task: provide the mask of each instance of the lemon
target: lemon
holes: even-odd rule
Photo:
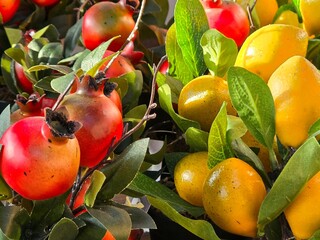
[[[206,212],[212,221],[222,229],[231,233],[248,237],[256,237],[257,233],[257,223],[260,206],[266,195],[266,189],[262,179],[258,173],[248,164],[241,160],[236,158],[229,158],[219,163],[212,169],[204,183],[203,194],[203,204]]]
[[[320,16],[319,12],[320,6],[320,0],[300,0],[300,10],[303,22],[303,26],[310,36],[313,35],[320,33],[320,23],[319,25],[320,20]]]
[[[212,123],[218,113],[223,102],[227,102],[227,113],[232,115],[236,115],[236,110],[233,108],[229,94],[227,82],[223,79],[219,77],[210,75],[204,75],[194,79],[184,86],[180,94],[178,101],[178,113],[185,118],[199,122],[201,127],[205,131],[209,131]]]
[[[279,66],[289,58],[296,55],[305,56],[307,51],[308,39],[308,35],[306,31],[298,27],[282,24],[270,24],[258,29],[247,38],[239,51],[235,64],[237,66],[242,67],[260,76],[266,82],[268,82],[270,76]]]
[[[289,10],[285,10],[287,11],[283,11],[280,15],[275,21],[274,23],[277,24],[283,24],[292,25],[297,27],[301,27],[301,24],[299,23],[298,16],[297,14]]]
[[[320,118],[320,107],[318,103],[320,96],[320,75],[317,68],[309,61],[305,58],[300,56],[293,56],[282,64],[272,75],[268,83],[271,92],[274,99],[275,109],[276,133],[281,143],[285,146],[290,146],[296,148],[300,146],[307,138],[309,129],[313,123]]]
[[[194,152],[196,153],[191,153],[187,155],[180,160],[175,167],[174,172],[174,180],[175,186],[179,196],[183,199],[192,204],[196,206],[203,206],[202,201],[203,185],[206,178],[209,172],[209,169],[207,164],[208,154],[207,152]]]

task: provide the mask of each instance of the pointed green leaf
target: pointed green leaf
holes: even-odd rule
[[[66,34],[64,44],[64,55],[68,57],[69,56],[71,56],[79,41],[81,36],[82,30],[82,24],[83,18],[79,19],[81,20],[76,21],[76,22],[73,26],[69,28]]]
[[[158,209],[165,215],[170,219],[177,223],[195,235],[205,240],[218,240],[220,239],[216,234],[213,227],[208,221],[204,220],[195,220],[184,216],[179,213],[170,205],[165,201],[161,199],[154,198],[149,196],[148,199],[152,206],[153,206]]]
[[[193,127],[189,127],[185,133],[185,137],[187,145],[189,145],[191,150],[194,152],[207,151],[208,151],[208,140],[209,136],[208,132]]]
[[[215,75],[220,77],[224,77],[229,67],[233,66],[236,60],[238,52],[238,48],[234,40],[226,37],[216,29],[210,29],[205,32],[201,39],[201,45],[203,49],[204,60],[212,75]]]
[[[252,135],[262,144],[269,149],[273,149],[273,144],[275,133],[275,111],[273,98],[269,88],[265,82],[258,76],[241,67],[231,67],[228,72],[228,76],[227,78],[231,100],[233,105],[237,111],[239,116],[243,121]]]
[[[221,107],[218,113],[211,126],[209,134],[208,143],[208,166],[210,169],[220,162],[228,158],[233,157],[233,154],[228,144],[227,139],[227,118],[226,103],[224,102]]]
[[[96,66],[103,58],[103,56],[106,50],[109,46],[113,39],[118,38],[116,37],[115,37],[105,42],[100,45],[95,49],[92,51],[82,60],[81,67],[86,73]],[[111,55],[110,58],[114,55]]]
[[[65,91],[65,90],[69,85],[73,80],[74,82],[75,77],[76,77],[74,72],[71,72],[63,76],[56,78],[51,81],[51,87],[56,91],[59,93],[61,93]]]
[[[129,236],[131,230],[132,222],[131,224],[131,219],[127,211],[124,210],[120,208],[109,205],[103,205],[105,206],[100,206],[99,209],[88,209],[89,213],[101,222],[112,234],[117,240],[127,240]],[[120,228],[116,226],[121,226],[121,228]]]
[[[62,218],[54,225],[49,235],[48,240],[62,240],[60,239],[69,240],[74,240],[78,234],[78,228],[74,221],[73,221],[70,219],[66,218]]]
[[[145,157],[149,141],[148,137],[134,142],[125,149],[120,155],[115,157],[112,164],[105,165],[107,166],[100,170],[106,175],[106,180],[104,185],[99,193],[98,198],[104,200],[111,199],[114,195],[119,193],[127,187],[133,180],[137,174]]]
[[[179,197],[176,193],[165,186],[164,185],[141,173],[140,172],[128,187],[128,189],[141,194],[164,200],[179,212],[187,211],[194,216],[199,216],[204,213],[204,209],[199,207],[194,206],[185,201]]]
[[[170,62],[169,69],[169,73],[170,75],[176,77],[184,85],[186,84],[194,78],[191,70],[186,63],[182,54],[181,48],[179,46],[177,42],[176,33],[176,25],[177,24],[173,23],[168,30],[166,37],[166,52],[168,59],[169,64]],[[160,83],[159,86],[161,86]]]
[[[63,74],[67,74],[72,72],[72,69],[70,67],[62,65],[36,65],[31,67],[27,70],[31,72],[36,71],[46,70],[49,69],[54,70]]]
[[[197,77],[201,75],[205,72],[207,68],[204,61],[202,48],[200,44],[200,40],[205,31],[209,30],[209,26],[206,14],[202,5],[199,0],[178,0],[175,6],[174,15],[176,26],[176,33],[178,45],[180,46],[184,60],[192,72],[194,77]]]
[[[63,47],[61,43],[59,42],[51,42],[42,47],[38,54],[38,60],[40,64],[57,64],[63,57]]]
[[[258,220],[259,233],[263,234],[265,226],[279,216],[283,211],[295,198],[304,186],[316,173],[320,171],[320,148],[319,144],[315,138],[309,138],[304,144],[300,146],[290,159],[276,180],[263,202],[260,208]]]
[[[85,198],[85,204],[89,207],[93,207],[95,202],[96,197],[98,194],[106,178],[104,174],[101,172],[97,170],[95,170],[92,175],[91,178],[91,183],[89,188],[86,193]]]

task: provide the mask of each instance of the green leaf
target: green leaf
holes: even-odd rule
[[[175,7],[174,12],[174,16],[176,27],[177,41],[181,49],[183,57],[186,63],[191,70],[194,77],[197,77],[201,75],[206,71],[207,67],[205,64],[203,57],[203,51],[200,44],[200,40],[205,31],[209,30],[209,26],[207,17],[203,7],[199,0],[178,0]]]
[[[21,239],[22,235],[22,229],[27,226],[26,225],[30,223],[30,218],[27,211],[17,206],[1,206],[0,209],[0,228],[7,238],[12,239]]]
[[[153,164],[158,164],[162,161],[167,149],[167,145],[166,141],[159,140],[155,139],[150,139],[148,149],[148,153],[146,154],[145,161],[146,162]]]
[[[38,54],[38,60],[40,64],[52,64],[50,65],[57,64],[63,57],[63,47],[61,43],[57,42],[51,42],[47,44],[42,48],[41,49]]]
[[[300,22],[302,22],[302,17],[300,9],[300,0],[292,0],[292,2],[294,5],[296,9],[299,19]]]
[[[13,45],[18,43],[20,41],[21,37],[23,34],[23,33],[20,29],[7,27],[4,27],[5,31],[11,46],[13,46]]]
[[[314,137],[320,134],[320,119],[319,119],[314,123],[313,123],[308,132],[308,136],[310,137]]]
[[[10,124],[10,116],[11,112],[10,109],[10,105],[9,105],[1,112],[0,117],[0,138],[1,138],[5,131],[9,128]]]
[[[231,67],[228,72],[228,76],[227,78],[231,100],[234,107],[237,111],[239,116],[243,121],[250,132],[258,141],[269,149],[273,149],[273,144],[275,133],[275,111],[273,98],[269,88],[265,82],[258,76],[241,67]]]
[[[155,229],[157,228],[156,224],[151,216],[144,210],[140,208],[132,206],[122,205],[116,205],[120,208],[125,210],[129,215],[131,219],[132,225],[132,229],[140,229],[144,228],[151,229]]]
[[[38,39],[44,37],[48,39],[50,43],[51,42],[55,42],[59,41],[59,32],[57,28],[53,25],[51,24],[49,25],[48,25],[39,30],[33,35],[33,39]]]
[[[220,162],[228,158],[233,157],[233,154],[227,142],[227,118],[226,103],[224,102],[221,107],[218,113],[211,126],[208,139],[208,166],[210,169]]]
[[[74,72],[71,72],[67,74],[60,77],[56,78],[51,81],[51,87],[56,91],[59,93],[61,93],[65,91],[66,89],[75,78],[76,76]]]
[[[87,239],[94,240],[101,240],[105,234],[107,229],[101,222],[101,221],[91,214],[90,213],[90,209],[87,210],[89,211],[82,214],[78,217],[79,219],[85,222],[85,225],[83,226],[79,229],[79,233],[76,239],[79,240],[89,240]]]
[[[174,169],[179,161],[184,157],[190,153],[188,152],[170,152],[172,153],[167,153],[164,157],[165,162],[168,169],[170,173],[171,177],[174,177]]]
[[[133,108],[138,105],[139,101],[139,98],[142,92],[143,86],[143,76],[141,71],[140,70],[136,70],[132,72],[121,76],[120,78],[125,80],[125,87],[128,87],[125,95],[123,96],[122,100],[123,110],[125,113],[132,109]],[[113,78],[114,79],[110,79],[110,81],[113,81],[117,83],[119,82]],[[124,86],[119,84],[120,90],[122,92],[123,92],[121,87]]]
[[[168,56],[168,62],[170,63],[169,68],[169,73],[170,75],[176,77],[184,85],[186,84],[194,78],[191,70],[186,63],[182,54],[181,48],[179,46],[177,42],[176,33],[176,25],[177,24],[173,23],[168,30],[166,37],[166,45],[165,43],[167,58]]]
[[[138,174],[128,187],[128,189],[141,194],[164,200],[179,212],[187,211],[192,215],[196,217],[201,215],[204,213],[204,209],[199,207],[194,206],[190,204],[182,199],[174,192],[162,184],[145,175],[139,172]]]
[[[88,209],[89,213],[101,222],[112,234],[117,240],[127,240],[130,234],[131,228],[132,226],[131,219],[128,213],[124,210],[120,208],[108,205],[103,205],[105,206],[99,206],[99,209]],[[120,228],[118,227],[121,226]]]
[[[204,60],[211,74],[221,77],[224,77],[229,67],[233,66],[236,60],[238,52],[238,48],[234,40],[226,37],[216,29],[208,29],[203,35],[200,42],[203,49]]]
[[[31,67],[27,70],[31,72],[36,71],[46,70],[49,69],[54,70],[63,74],[67,74],[72,72],[72,69],[70,67],[62,65],[36,65]]]
[[[290,159],[276,180],[263,202],[260,208],[258,220],[259,233],[263,234],[265,226],[279,216],[283,211],[295,198],[304,186],[316,173],[320,171],[320,148],[319,144],[315,138],[309,138],[304,144],[300,146]]]
[[[78,228],[74,221],[73,221],[70,219],[66,218],[62,218],[54,225],[49,235],[48,240],[62,240],[60,239],[69,240],[74,240],[78,234]]]
[[[149,196],[148,199],[151,205],[158,209],[166,216],[170,219],[177,223],[195,235],[201,238],[201,239],[210,240],[218,240],[220,239],[216,234],[213,228],[213,227],[208,221],[204,220],[197,220],[191,219],[182,215],[179,213],[170,205],[165,201],[161,199],[154,198]]]
[[[13,78],[14,73],[13,66],[13,60],[5,54],[2,54],[1,59],[1,67],[2,79],[4,83],[12,93],[17,94],[18,92],[18,90],[16,84],[15,78]]]
[[[8,238],[4,233],[0,227],[0,239],[3,240],[15,240],[12,238]]]
[[[19,48],[10,48],[6,50],[5,49],[5,54],[23,66],[27,65],[26,64],[25,59],[25,54],[23,50]]]
[[[310,240],[319,240],[320,238],[320,229],[316,231],[309,239]]]
[[[149,141],[148,137],[134,142],[130,145],[118,156],[113,159],[113,163],[107,165],[100,170],[106,175],[106,180],[104,185],[99,193],[98,198],[102,200],[107,200],[112,198],[115,194],[119,193],[127,187],[133,180],[137,174],[145,157]]]
[[[175,78],[168,75],[163,75],[162,73],[158,72],[156,82],[157,80],[158,87],[162,86],[164,84],[168,84],[171,90],[172,102],[174,103],[178,103],[179,96],[181,91],[183,87],[184,86],[182,82]]]
[[[91,178],[91,183],[89,188],[86,193],[85,198],[85,204],[89,207],[93,207],[95,202],[95,200],[106,178],[104,174],[101,172],[97,170],[95,170],[92,175]]]
[[[81,67],[85,72],[87,72],[94,68],[103,58],[103,56],[105,52],[109,46],[112,41],[113,40],[117,38],[118,37],[115,37],[101,44],[96,48],[92,51],[82,60]],[[110,57],[111,59],[114,54],[108,56],[108,58]]]
[[[161,108],[168,113],[181,130],[184,132],[190,127],[192,127],[200,129],[200,124],[194,121],[184,118],[178,114],[177,114],[173,108],[171,98],[171,90],[169,86],[170,85],[165,84],[158,88],[159,100]]]
[[[189,127],[185,133],[185,137],[187,145],[189,145],[191,150],[191,151],[196,152],[204,151],[208,151],[208,143],[209,133],[200,129],[195,128],[193,127]]]
[[[241,137],[244,136],[247,131],[247,128],[243,122],[239,117],[231,115],[227,115],[227,120],[228,124],[227,129],[227,138],[229,141],[230,142],[233,140]]]
[[[69,28],[66,34],[64,44],[64,56],[71,56],[74,50],[78,43],[81,36],[82,30],[82,24],[83,18],[79,19],[81,20],[76,21],[76,22],[73,26]]]

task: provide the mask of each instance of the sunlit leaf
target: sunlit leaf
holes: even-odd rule
[[[174,15],[176,27],[176,34],[178,45],[180,46],[184,60],[192,72],[194,77],[200,76],[205,72],[207,68],[204,61],[202,48],[200,44],[200,40],[205,31],[209,30],[209,26],[206,14],[202,5],[199,0],[177,0],[174,11]]]
[[[158,209],[165,215],[170,219],[177,223],[195,235],[201,238],[201,239],[210,240],[218,240],[220,239],[216,234],[213,227],[208,221],[204,220],[194,220],[182,215],[175,210],[168,202],[164,201],[164,200],[152,197],[149,196],[148,199],[152,206],[153,206]]]
[[[148,177],[144,174],[138,173],[138,174],[128,187],[128,189],[138,193],[160,199],[164,200],[180,213],[185,211],[189,212],[192,216],[199,216],[203,214],[204,210],[203,208],[197,207],[190,204],[182,199],[174,192],[162,184],[153,180],[152,178]]]
[[[208,151],[208,143],[209,133],[200,129],[195,128],[193,127],[189,127],[185,133],[185,137],[187,145],[189,145],[192,151],[197,152],[204,151]]]
[[[56,78],[51,81],[51,87],[56,91],[59,93],[60,93],[64,92],[71,83],[75,78],[76,77],[74,72],[71,72],[63,76]]]
[[[70,67],[62,65],[36,65],[31,67],[27,70],[31,72],[36,71],[46,70],[49,69],[54,70],[63,74],[67,74],[72,72],[72,69]]]
[[[208,143],[208,165],[210,169],[220,162],[228,158],[233,157],[233,154],[228,144],[227,139],[227,116],[226,103],[224,102],[221,107],[211,126],[209,134]]]
[[[224,77],[229,67],[233,66],[235,62],[238,52],[238,48],[234,40],[226,37],[216,29],[211,29],[206,31],[203,35],[201,39],[201,45],[203,49],[204,60],[210,71],[212,75],[215,75],[220,77]]]
[[[303,187],[316,173],[320,171],[320,148],[319,144],[315,138],[309,138],[304,144],[300,146],[290,159],[283,169],[270,190],[262,204],[260,209],[258,221],[259,231],[262,235],[264,231],[265,226],[279,216],[288,205],[292,202]]]
[[[96,198],[106,178],[104,174],[101,172],[97,170],[95,170],[92,174],[90,179],[91,183],[89,188],[86,193],[85,198],[85,204],[89,207],[93,207]]]

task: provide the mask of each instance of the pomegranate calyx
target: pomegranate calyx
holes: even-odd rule
[[[36,92],[31,94],[27,97],[21,94],[17,94],[16,97],[15,101],[19,108],[21,112],[25,113],[29,112],[28,113],[41,111],[43,99],[45,95],[44,93],[42,96],[38,95],[40,94]]]
[[[118,84],[113,82],[107,82],[109,81],[105,82],[104,88],[103,93],[104,91],[104,95],[109,96],[110,96],[111,92],[117,88]]]
[[[79,122],[75,121],[68,121],[67,117],[66,116],[63,112],[59,112],[51,110],[50,108],[46,108],[45,111],[45,120],[51,132],[54,137],[63,138],[67,138],[71,139],[75,137],[74,133],[78,131],[82,126],[83,125]]]

